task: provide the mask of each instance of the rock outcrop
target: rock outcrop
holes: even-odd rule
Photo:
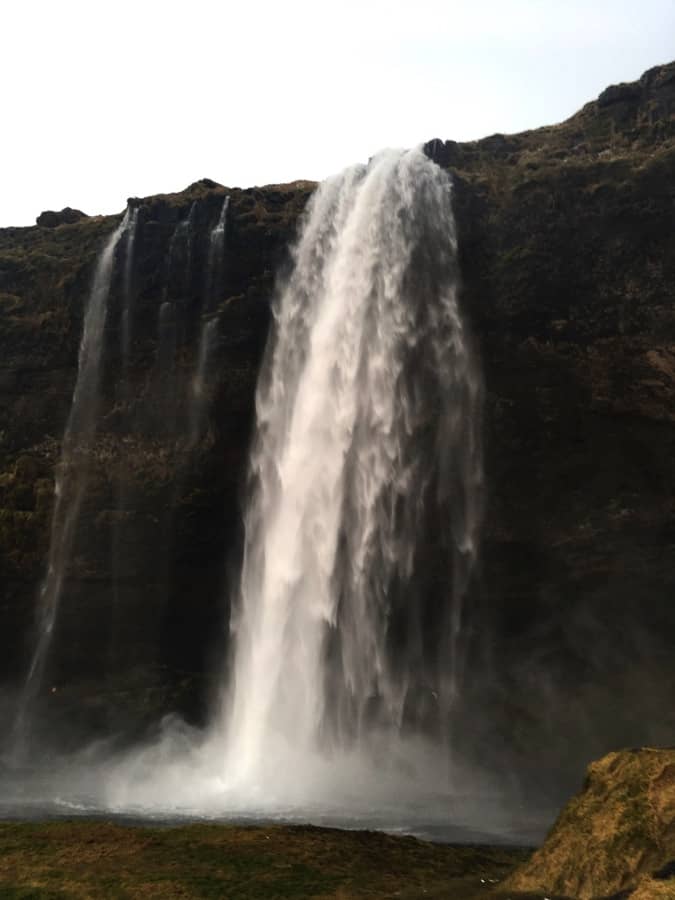
[[[675,893],[675,750],[642,749],[612,753],[590,765],[583,791],[566,805],[542,847],[501,886],[500,890],[555,894],[585,900],[604,898],[672,897]]]
[[[36,224],[41,227],[48,228],[54,228],[63,225],[70,225],[75,223],[86,217],[86,214],[79,210],[70,207],[66,207],[59,212],[53,211],[44,211],[36,218]]]
[[[587,761],[616,746],[674,741],[675,645],[675,214],[675,63],[651,70],[634,84],[612,87],[563,124],[469,143],[431,141],[426,152],[454,175],[465,308],[483,361],[487,392],[486,438],[488,495],[480,584],[467,621],[469,672],[455,740],[484,765],[562,799],[572,789]],[[120,321],[120,285],[113,290],[95,470],[86,499],[68,586],[46,704],[77,704],[80,721],[102,728],[117,720],[144,721],[174,707],[198,720],[212,688],[207,675],[225,640],[228,569],[235,571],[257,372],[268,329],[274,281],[313,185],[306,183],[230,192],[227,263],[218,296],[217,373],[207,434],[189,463],[167,438],[170,422],[155,403],[154,425],[130,431],[131,409],[153,409],[159,309],[168,290],[181,318],[176,335],[176,382],[187,384],[194,369],[208,235],[227,191],[206,178],[180,193],[131,201],[139,209],[134,269],[136,318],[127,396],[116,390]],[[35,597],[43,574],[55,464],[75,378],[81,323],[95,256],[119,217],[88,217],[67,226],[0,229],[0,681],[17,684],[26,668]],[[194,209],[193,263],[166,270],[171,238]],[[125,527],[119,527],[118,490],[126,494]],[[113,587],[111,554],[124,561]]]

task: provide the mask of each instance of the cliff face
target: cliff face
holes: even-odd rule
[[[425,151],[453,173],[466,309],[484,365],[487,394],[486,437],[488,496],[481,580],[469,622],[472,645],[461,738],[471,752],[498,768],[536,770],[539,780],[576,778],[581,764],[615,744],[672,741],[675,717],[665,699],[675,691],[675,668],[671,660],[675,622],[675,291],[675,63],[648,72],[638,83],[612,87],[565,123],[514,136],[496,135],[471,144],[431,141]],[[273,280],[312,188],[308,183],[231,192],[226,257],[217,299],[218,325],[208,423],[194,447],[177,446],[175,437],[189,427],[188,393],[197,361],[209,236],[227,191],[205,180],[179,194],[133,202],[139,209],[134,258],[134,330],[126,394],[118,392],[122,284],[113,284],[104,369],[104,409],[48,680],[52,707],[76,703],[91,728],[176,707],[198,717],[210,685],[204,675],[223,646],[229,564],[235,570],[257,368],[268,329]],[[96,254],[117,218],[84,218],[72,209],[65,218],[41,217],[42,226],[0,232],[0,679],[17,683],[27,664],[34,604],[44,567],[56,459],[73,389],[83,310]],[[174,360],[168,378],[157,375],[160,306],[172,301]],[[193,237],[189,252],[170,242],[193,208]]]
[[[138,219],[128,286],[123,246],[118,253],[109,301],[102,364],[102,399],[88,481],[43,687],[44,703],[71,721],[73,706],[85,731],[138,725],[173,707],[199,718],[208,692],[202,677],[222,648],[226,633],[228,567],[235,567],[257,372],[268,329],[274,273],[284,263],[288,242],[312,184],[230,191],[205,180],[178,194],[131,201]],[[1,683],[19,683],[25,675],[33,642],[36,599],[45,571],[53,496],[54,474],[77,373],[78,346],[97,253],[119,217],[86,218],[74,224],[48,217],[49,227],[0,230],[0,373],[0,611],[3,640]],[[207,322],[215,326],[201,412],[206,421],[196,421],[195,382]],[[230,194],[224,261],[217,273],[209,260],[211,233]],[[130,353],[123,359],[124,305],[130,306]]]
[[[486,654],[481,670],[494,672],[489,690],[496,707],[484,720],[503,720],[502,739],[520,758],[520,764],[545,776],[538,751],[545,746],[551,779],[612,747],[651,741],[672,743],[675,721],[668,699],[675,688],[671,650],[675,629],[674,591],[675,237],[675,64],[648,71],[638,83],[612,87],[563,124],[511,137],[496,136],[468,145],[432,142],[427,151],[457,174],[457,211],[465,286],[464,299],[480,339],[488,389],[487,437],[489,505],[485,529],[483,605],[476,623],[477,652]],[[485,744],[503,758],[503,745],[491,733]]]

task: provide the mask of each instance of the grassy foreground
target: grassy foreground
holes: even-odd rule
[[[62,900],[68,898],[232,898],[238,900],[253,898],[390,898],[462,900],[493,896],[496,884],[529,855],[529,851],[507,848],[471,847],[432,844],[409,837],[394,837],[380,833],[297,826],[244,827],[202,824],[167,828],[127,826],[95,821],[0,824],[0,900]]]

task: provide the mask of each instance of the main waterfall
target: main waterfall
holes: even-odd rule
[[[458,305],[457,249],[449,179],[418,150],[385,153],[322,184],[311,201],[294,255],[294,271],[277,299],[274,329],[257,395],[257,436],[252,458],[244,560],[238,608],[232,621],[235,650],[232,692],[221,713],[225,779],[233,785],[264,785],[270,759],[275,770],[281,758],[306,759],[321,749],[332,754],[366,751],[373,743],[419,732],[446,738],[461,678],[463,605],[476,556],[481,504],[481,379]],[[431,558],[445,570],[428,577]]]
[[[459,305],[457,249],[450,178],[420,151],[388,151],[321,184],[308,204],[286,279],[280,283],[273,309],[274,321],[257,389],[257,424],[250,465],[242,568],[231,613],[229,651],[222,673],[223,687],[208,727],[201,731],[169,718],[155,741],[106,763],[103,781],[106,808],[129,811],[158,810],[187,815],[266,816],[411,827],[414,818],[467,824],[472,810],[456,808],[457,791],[468,784],[467,769],[452,751],[464,713],[461,702],[467,634],[467,613],[477,558],[482,499],[481,411],[483,383]]]

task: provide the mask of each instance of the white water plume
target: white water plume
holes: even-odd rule
[[[234,622],[236,649],[232,703],[224,709],[224,769],[233,781],[259,783],[271,746],[288,745],[297,759],[309,758],[322,745],[335,751],[363,750],[411,731],[445,735],[460,681],[463,605],[476,553],[481,501],[481,381],[458,306],[456,244],[449,178],[419,150],[381,153],[367,168],[354,168],[324,183],[312,200],[294,256],[294,270],[276,306],[276,328],[257,396],[258,435],[252,459],[252,495],[246,515],[246,544],[239,605]],[[424,585],[425,543],[434,543],[448,565],[443,577]]]
[[[378,808],[389,825],[426,815],[459,821],[466,811],[457,808],[457,779],[476,780],[448,755],[463,669],[465,608],[477,554],[482,488],[481,429],[482,382],[458,303],[457,245],[448,176],[419,150],[381,153],[366,167],[355,167],[321,185],[307,207],[291,271],[275,302],[275,321],[257,393],[257,435],[253,449],[242,575],[231,626],[234,649],[229,681],[210,729],[201,738],[169,723],[158,742],[110,767],[106,801],[115,809],[201,810],[205,814],[299,815],[318,822],[332,816],[366,817]]]
[[[63,436],[60,461],[56,469],[53,507],[46,575],[40,589],[37,607],[37,639],[20,702],[15,727],[15,741],[17,752],[21,752],[26,738],[27,719],[30,706],[40,688],[44,670],[50,647],[71,555],[79,513],[87,483],[89,463],[97,417],[104,331],[108,309],[108,303],[117,246],[135,218],[128,208],[123,219],[107,241],[98,259],[85,313],[78,360],[78,371],[69,415]]]

